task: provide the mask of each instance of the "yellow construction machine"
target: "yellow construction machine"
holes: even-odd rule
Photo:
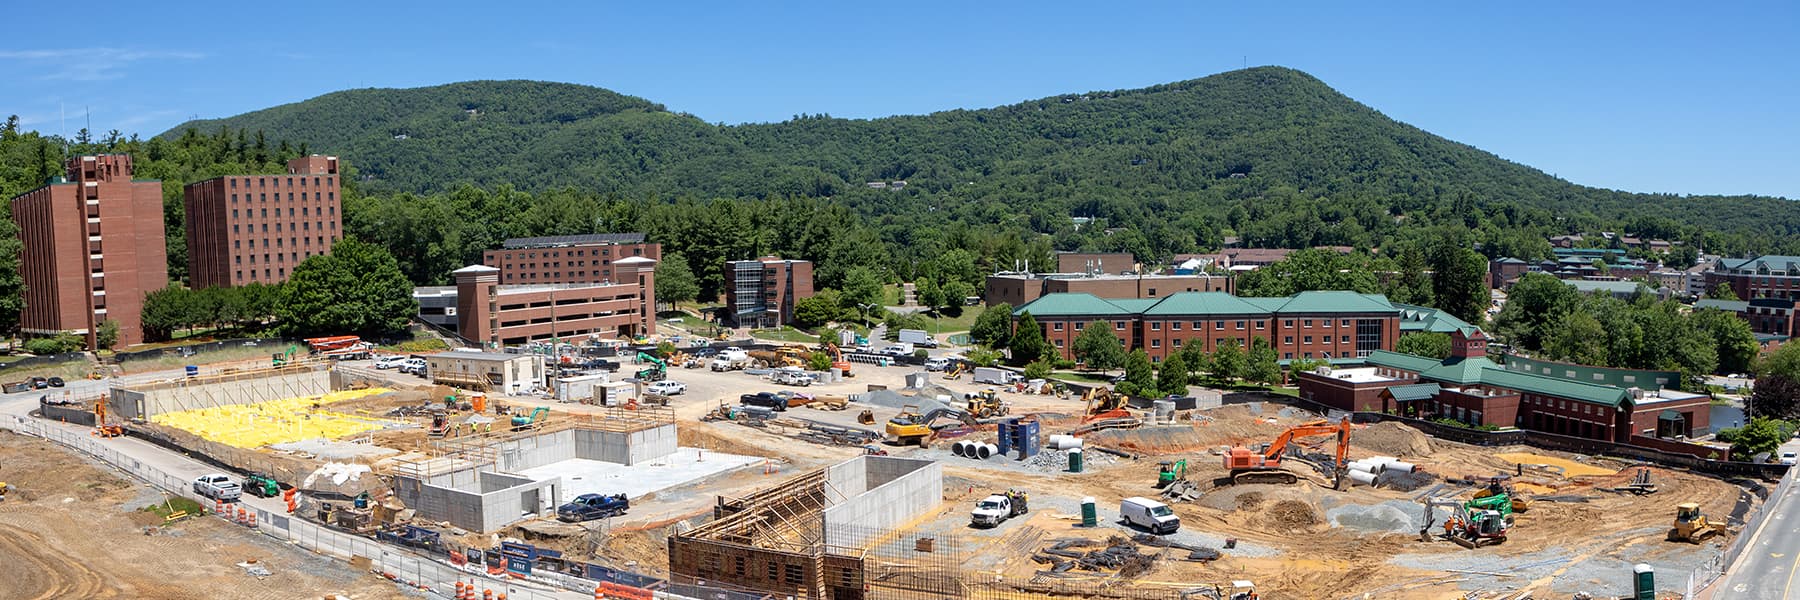
[[[889,439],[902,445],[913,445],[928,446],[937,428],[932,425],[938,418],[947,416],[955,418],[964,424],[972,426],[978,425],[974,417],[966,412],[949,408],[940,408],[920,415],[918,405],[904,405],[899,414],[889,420],[886,426],[886,432]]]
[[[1114,394],[1111,389],[1102,387],[1090,388],[1084,395],[1082,399],[1086,406],[1083,422],[1085,423],[1099,420],[1132,417],[1131,413],[1125,409],[1127,398],[1124,394]]]
[[[992,389],[986,389],[975,393],[965,395],[966,401],[966,411],[975,418],[982,419],[1003,416],[1010,412],[1010,404],[998,397],[997,392]]]
[[[1724,523],[1711,522],[1702,512],[1698,503],[1689,502],[1677,505],[1677,513],[1673,526],[1668,533],[1668,541],[1682,541],[1698,544],[1714,535],[1725,533],[1727,529]]]

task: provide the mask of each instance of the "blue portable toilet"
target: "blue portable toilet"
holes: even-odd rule
[[[1034,419],[1008,418],[998,423],[997,428],[999,453],[1003,455],[1018,451],[1017,460],[1023,460],[1038,454],[1041,446],[1040,438],[1040,423]]]

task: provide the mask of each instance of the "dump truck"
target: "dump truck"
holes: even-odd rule
[[[1029,511],[1027,494],[1016,490],[1010,490],[1004,493],[990,495],[978,502],[971,513],[971,527],[996,527],[1011,517],[1025,514]]]

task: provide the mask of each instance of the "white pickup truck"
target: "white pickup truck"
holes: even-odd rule
[[[971,527],[996,527],[1011,517],[1027,513],[1029,509],[1027,494],[1014,490],[999,494],[990,495],[978,502],[971,514]]]
[[[239,484],[231,480],[227,475],[215,473],[201,476],[193,480],[193,489],[195,493],[203,497],[225,502],[237,502],[241,496],[241,489]]]

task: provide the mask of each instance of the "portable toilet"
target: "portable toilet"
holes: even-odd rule
[[[1648,564],[1640,563],[1633,566],[1633,600],[1656,600],[1654,577],[1654,568]]]

